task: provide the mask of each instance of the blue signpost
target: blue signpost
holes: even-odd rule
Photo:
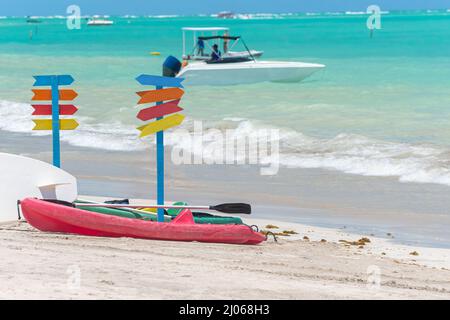
[[[142,85],[151,85],[156,87],[156,90],[149,91],[140,93],[141,97],[145,97],[145,93],[150,97],[158,96],[158,91],[162,90],[165,87],[172,87],[183,88],[181,82],[185,79],[148,75],[141,75],[135,79]],[[160,130],[156,132],[157,172],[157,205],[164,205],[165,200],[164,191],[164,130]],[[164,222],[164,208],[159,208],[157,212],[157,222]],[[156,121],[148,124],[147,126],[153,126],[158,127],[161,123],[164,116],[156,117]],[[156,107],[164,103],[161,101],[155,101],[151,98],[145,99],[146,103],[152,102],[156,102]],[[162,93],[160,98],[165,99]]]
[[[156,133],[157,151],[157,205],[165,205],[164,186],[164,131],[160,131]],[[157,218],[158,222],[164,222],[164,208],[157,208]],[[162,84],[155,87],[158,90],[163,88]],[[164,102],[158,101],[155,105],[160,105]],[[158,117],[157,120],[160,120],[164,117]]]
[[[32,115],[51,115],[51,127],[48,126],[48,120],[34,120],[36,124],[34,130],[52,130],[53,148],[53,165],[57,167],[61,167],[60,146],[60,130],[74,130],[78,125],[75,120],[71,119],[60,120],[60,109],[59,100],[73,100],[77,95],[75,91],[71,90],[64,90],[60,92],[59,86],[71,85],[74,81],[73,77],[69,75],[45,75],[43,76],[34,76],[35,80],[34,86],[50,86],[50,90],[32,90],[35,94],[32,100],[37,101],[46,101],[51,100],[51,113],[44,111],[40,111],[36,110]],[[74,110],[72,114],[76,112],[76,108],[74,106]],[[44,105],[40,105],[40,107],[47,107]]]
[[[58,77],[52,75],[51,80],[51,84],[52,106],[52,128],[53,150],[53,165],[59,168],[61,167],[60,146],[60,135],[59,128],[60,130],[59,116],[59,91],[58,86],[59,84]]]

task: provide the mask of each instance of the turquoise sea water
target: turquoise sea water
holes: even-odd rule
[[[24,132],[24,145],[32,127],[30,106],[32,74],[72,74],[76,80],[73,87],[80,93],[77,102],[80,110],[77,116],[81,124],[77,131],[63,133],[63,139],[75,145],[118,150],[134,150],[146,148],[149,144],[138,139],[134,128],[138,124],[135,91],[143,89],[133,78],[142,73],[160,73],[162,60],[168,55],[181,56],[181,28],[188,26],[229,26],[233,34],[242,35],[251,48],[265,51],[263,59],[325,63],[327,68],[301,83],[289,84],[262,83],[242,86],[214,87],[207,86],[187,88],[183,103],[188,118],[205,120],[208,127],[234,128],[243,135],[258,128],[276,127],[281,129],[281,164],[289,167],[326,168],[355,174],[398,177],[402,181],[450,184],[450,12],[391,12],[382,15],[382,28],[369,37],[365,14],[301,14],[246,16],[239,19],[221,20],[211,17],[111,17],[115,25],[108,27],[88,27],[83,19],[81,30],[68,30],[64,18],[43,18],[40,24],[27,24],[25,18],[0,18],[0,130]],[[150,56],[151,51],[161,51],[161,57]],[[177,141],[174,137],[168,141],[176,145]]]

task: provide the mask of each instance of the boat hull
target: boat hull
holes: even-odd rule
[[[247,84],[270,81],[271,82],[299,82],[325,67],[324,65],[298,62],[257,61],[250,61],[248,62],[216,64],[208,64],[205,62],[194,62],[189,64],[181,70],[177,77],[185,78],[183,84],[190,85],[230,85]]]
[[[102,214],[78,209],[31,198],[27,198],[21,201],[22,212],[28,223],[37,229],[46,232],[69,233],[89,236],[110,237],[126,237],[159,240],[188,241],[193,241],[215,243],[244,244],[257,244],[265,240],[265,236],[258,232],[253,231],[250,227],[243,225],[227,225],[195,224],[190,211],[180,214],[174,221],[167,223],[161,223]]]

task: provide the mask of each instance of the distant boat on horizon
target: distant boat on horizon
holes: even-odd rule
[[[231,19],[235,17],[235,14],[233,12],[229,11],[222,11],[217,14],[217,18],[226,19]]]
[[[106,19],[104,18],[100,18],[96,16],[92,17],[87,23],[88,26],[109,26],[114,24],[115,23],[111,20]]]
[[[27,19],[26,22],[29,23],[41,23],[42,21],[41,19],[40,21],[38,17],[28,16],[27,15]]]

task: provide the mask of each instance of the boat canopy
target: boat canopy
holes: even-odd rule
[[[182,30],[185,31],[197,31],[201,32],[214,31],[229,31],[229,28],[223,27],[183,27]]]
[[[255,60],[253,54],[249,49],[241,36],[229,36],[229,28],[225,27],[182,27],[183,39],[183,59],[190,60],[202,60],[200,61],[210,60],[211,54],[205,51],[205,45],[208,51],[212,53],[215,52],[214,45],[209,42],[215,42],[214,44],[223,48],[223,56],[220,52],[216,52],[220,56],[222,56],[221,63],[226,58],[226,62],[233,62]],[[227,56],[240,41],[245,46],[245,53],[240,55],[239,57],[235,55],[231,56]],[[192,40],[188,40],[186,36],[187,32],[192,32]],[[188,42],[193,45],[191,51],[187,53]],[[204,43],[199,43],[199,41],[203,41]]]
[[[195,51],[197,43],[200,37],[198,36],[204,37],[203,41],[208,39],[205,39],[209,37],[220,36],[228,36],[229,28],[225,27],[182,27],[183,39],[183,57],[187,57],[187,40],[186,33],[192,32],[192,50]],[[222,39],[224,38],[214,38],[216,39]]]
[[[241,36],[222,36],[218,35],[216,36],[199,36],[198,39],[201,40],[212,40],[216,39],[231,40],[237,40],[241,38]]]

